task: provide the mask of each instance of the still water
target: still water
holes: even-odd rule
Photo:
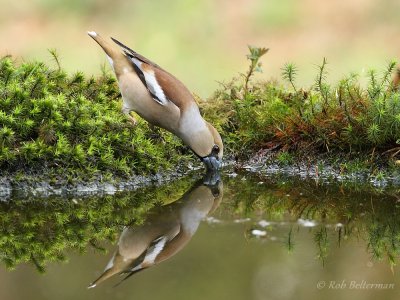
[[[248,173],[226,173],[220,178],[188,177],[161,187],[150,187],[131,192],[76,198],[21,199],[16,196],[0,203],[0,260],[0,300],[44,299],[251,299],[398,299],[400,292],[400,280],[398,262],[400,242],[400,198],[397,189],[377,190],[368,186],[327,183],[295,178],[261,176]]]

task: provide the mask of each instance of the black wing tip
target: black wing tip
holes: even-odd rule
[[[167,72],[157,64],[148,59],[130,48],[122,43],[116,39],[112,37],[110,37],[112,41],[122,48],[123,48],[126,55],[128,55],[128,54],[141,61],[145,63],[153,66],[165,72]]]
[[[110,37],[112,41],[119,45],[121,45],[126,46],[124,45],[119,41],[116,39],[112,37]]]
[[[126,273],[129,275],[127,275],[121,280],[112,287],[115,288],[122,284],[122,283],[135,274],[146,269],[146,266],[145,268],[141,268],[137,270],[134,271],[130,271]],[[120,274],[122,275],[125,273]]]
[[[112,37],[111,36],[111,40],[119,46],[135,55],[138,54],[135,51],[123,44],[123,43]]]

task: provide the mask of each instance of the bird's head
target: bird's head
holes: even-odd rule
[[[222,162],[222,161],[219,155],[220,148],[219,146],[215,144],[212,149],[210,154],[204,157],[201,157],[202,162],[204,163],[208,171],[216,171],[220,169]]]
[[[208,171],[215,171],[219,170],[222,164],[223,150],[223,145],[221,137],[217,130],[210,124],[208,122],[207,125],[212,135],[213,141],[212,145],[209,150],[208,155],[201,157],[200,158],[205,165]]]

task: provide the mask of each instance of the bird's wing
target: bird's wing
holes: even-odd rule
[[[176,237],[179,233],[181,229],[179,225],[178,225],[165,235],[159,237],[154,240],[149,246],[140,256],[135,262],[135,263],[130,266],[130,270],[120,273],[123,274],[127,274],[117,285],[121,284],[124,281],[133,275],[155,264],[156,258],[163,250],[168,243]]]
[[[111,37],[112,41],[114,42],[123,49],[125,53],[129,53],[132,56],[145,63],[153,66],[157,68],[162,70],[162,68],[160,66],[146,58],[130,48],[125,45],[119,41],[114,38]]]
[[[140,79],[147,89],[154,100],[161,105],[166,105],[170,101],[180,108],[189,102],[195,102],[191,92],[174,76],[163,69],[158,65],[131,49],[117,40],[113,38],[112,39],[115,43],[121,47],[124,53],[131,61],[133,63],[134,69]]]

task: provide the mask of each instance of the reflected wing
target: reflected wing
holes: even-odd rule
[[[116,286],[117,286],[130,277],[135,274],[145,269],[154,265],[157,257],[164,249],[167,245],[170,242],[178,235],[181,229],[179,225],[172,230],[167,234],[159,237],[153,241],[150,245],[140,256],[131,267],[129,271],[124,272],[121,274],[129,274],[121,280]]]

